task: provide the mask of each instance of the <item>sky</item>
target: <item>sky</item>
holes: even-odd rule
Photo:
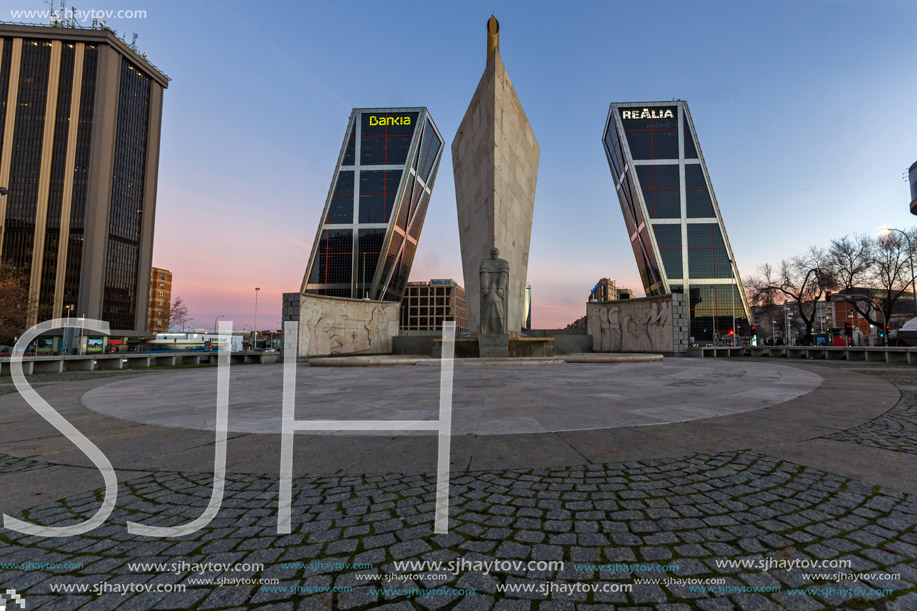
[[[131,38],[172,80],[164,96],[153,265],[173,271],[173,296],[182,296],[197,327],[211,327],[218,314],[240,326],[254,322],[255,287],[259,287],[258,328],[279,328],[282,293],[299,290],[352,107],[427,106],[447,142],[410,279],[462,278],[451,155],[449,147],[484,68],[487,20],[493,12],[500,22],[500,53],[541,149],[528,270],[535,328],[560,328],[584,314],[589,291],[602,276],[643,293],[601,141],[610,102],[687,100],[740,273],[750,277],[760,267],[850,233],[874,233],[883,225],[904,228],[914,225],[904,173],[917,158],[916,2],[909,0],[814,0],[647,2],[609,0],[571,4],[532,1],[384,2],[101,1],[81,0],[79,10],[146,10],[143,19],[108,19],[108,26]],[[47,9],[42,0],[0,0],[13,9]]]

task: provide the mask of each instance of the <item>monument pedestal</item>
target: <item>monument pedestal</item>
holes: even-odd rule
[[[479,358],[507,358],[509,354],[509,334],[481,334],[478,339]]]
[[[550,358],[556,355],[553,337],[527,337],[525,338],[509,338],[508,345],[508,358]],[[456,338],[454,345],[454,359],[476,358],[484,358],[480,351],[479,338]],[[442,338],[433,338],[433,346],[431,354],[432,358],[442,358]]]

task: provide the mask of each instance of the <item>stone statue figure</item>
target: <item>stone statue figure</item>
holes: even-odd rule
[[[481,308],[480,317],[480,334],[507,334],[507,294],[509,279],[509,265],[506,260],[498,258],[499,250],[495,247],[490,250],[491,258],[483,260],[480,265]]]

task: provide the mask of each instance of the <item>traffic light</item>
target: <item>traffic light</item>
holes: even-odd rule
[[[853,329],[852,324],[853,323],[847,322],[845,324],[845,336],[850,337],[852,337],[853,333]]]
[[[831,302],[832,298],[833,292],[829,291],[826,293],[825,299],[826,303]]]
[[[734,335],[734,330],[730,329],[729,332],[729,334],[730,336]]]
[[[757,327],[756,325],[752,325],[750,328],[750,335],[753,337],[757,335]]]

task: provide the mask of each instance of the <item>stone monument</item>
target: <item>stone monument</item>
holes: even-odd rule
[[[539,147],[499,54],[499,24],[492,15],[487,24],[487,57],[485,69],[452,144],[457,207],[469,329],[474,333],[481,333],[493,322],[484,320],[482,313],[485,302],[483,292],[484,261],[488,261],[491,248],[498,248],[512,274],[506,273],[503,332],[497,335],[519,336],[524,320],[524,302],[532,219],[539,154]]]
[[[499,250],[495,247],[490,250],[491,257],[482,261],[479,267],[480,291],[481,298],[480,311],[480,324],[478,340],[480,357],[507,357],[509,337],[507,330],[507,291],[510,279],[509,264],[505,259],[499,258]]]

